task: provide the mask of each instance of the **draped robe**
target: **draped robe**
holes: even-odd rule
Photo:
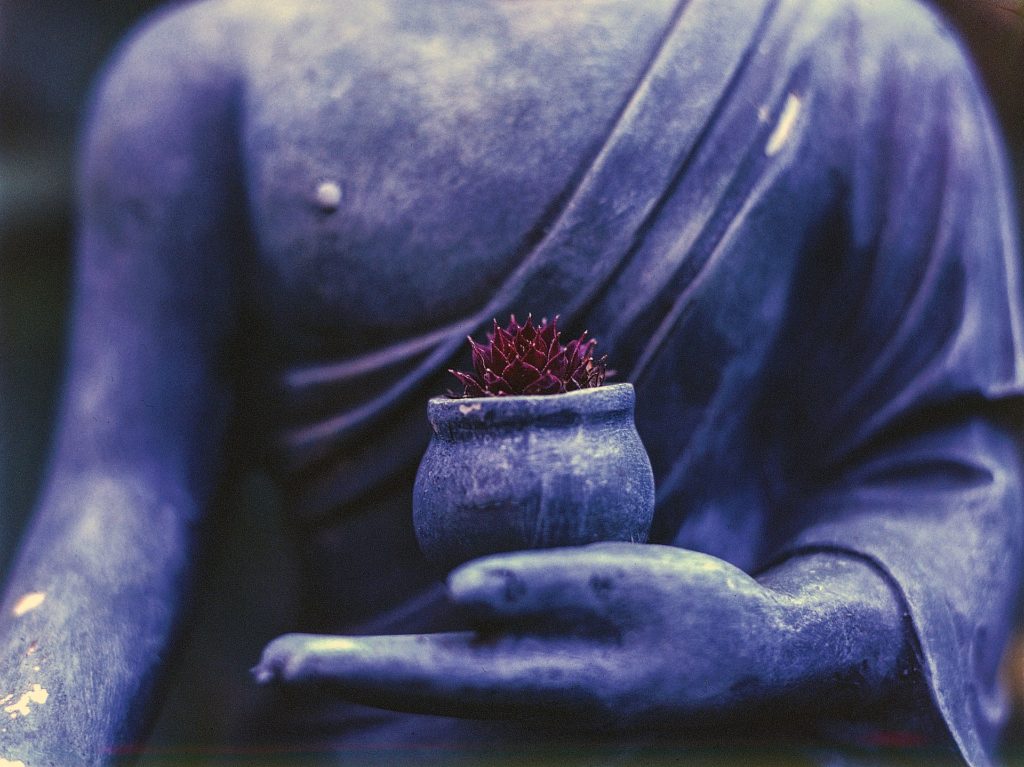
[[[1005,164],[988,105],[954,38],[927,13],[902,4],[792,0],[682,2],[662,42],[598,152],[531,249],[463,320],[363,356],[282,368],[279,394],[285,404],[276,444],[293,511],[313,530],[327,518],[378,502],[383,488],[408,481],[426,442],[425,399],[444,390],[443,369],[465,362],[465,334],[481,335],[493,317],[561,315],[560,326],[591,331],[619,375],[637,386],[637,426],[652,460],[658,492],[653,540],[706,552],[754,573],[801,552],[833,552],[867,561],[895,586],[906,608],[919,663],[933,705],[968,763],[985,766],[1007,708],[996,673],[1011,626],[1022,554],[1019,409],[1024,377],[1019,256]]]

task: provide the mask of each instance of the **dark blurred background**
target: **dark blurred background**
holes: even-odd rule
[[[61,371],[69,287],[75,142],[95,76],[117,42],[141,15],[175,2],[62,2],[58,0],[0,0],[0,574],[11,560],[18,535],[30,511],[43,472]],[[275,540],[278,536],[273,488],[258,477],[249,480],[227,503],[234,526],[209,568],[208,589],[200,595],[198,612],[202,629],[191,638],[182,667],[172,681],[172,699],[157,729],[156,742],[218,743],[227,720],[242,714],[234,700],[247,682],[243,670],[254,661],[262,639],[288,620],[279,600],[268,608],[268,594],[279,595],[288,588],[288,571]],[[992,93],[1015,164],[1017,189],[1024,198],[1024,0],[935,0],[963,34]],[[1013,673],[1024,696],[1024,641]],[[263,615],[257,625],[238,619],[242,615]],[[194,703],[201,690],[201,707]]]

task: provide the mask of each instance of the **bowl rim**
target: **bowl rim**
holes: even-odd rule
[[[532,420],[561,414],[606,415],[622,412],[632,414],[635,402],[635,391],[632,383],[615,383],[574,391],[549,395],[516,395],[481,397],[465,397],[453,398],[445,396],[433,397],[427,402],[428,418],[435,427],[442,422],[499,422]]]

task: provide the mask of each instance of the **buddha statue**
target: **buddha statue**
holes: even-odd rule
[[[166,666],[186,618],[213,495],[244,445],[274,470],[301,563],[303,603],[296,631],[269,644],[254,673],[275,699],[256,730],[273,743],[521,743],[533,737],[699,738],[735,732],[902,734],[947,746],[972,766],[988,765],[1005,709],[997,672],[1010,629],[1023,556],[1019,411],[1024,382],[1018,242],[1005,162],[989,107],[952,33],[914,3],[847,0],[441,0],[364,2],[204,0],[153,17],[124,46],[98,89],[82,147],[75,304],[65,394],[44,490],[9,582],[0,631],[1,760],[28,765],[103,763],[116,745],[136,742],[150,721]],[[636,424],[652,461],[657,493],[651,544],[620,543],[495,555],[462,565],[442,584],[416,548],[410,517],[411,479],[429,436],[425,400],[441,391],[466,337],[511,312],[556,316],[568,331],[587,329],[636,393]]]

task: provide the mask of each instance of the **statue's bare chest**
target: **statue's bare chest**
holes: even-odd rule
[[[601,146],[648,58],[661,22],[647,18],[638,21],[641,44],[601,49],[594,28],[571,29],[565,41],[517,40],[523,32],[498,25],[480,30],[461,15],[444,30],[435,23],[361,42],[350,27],[307,32],[304,43],[282,52],[262,70],[247,93],[242,128],[250,211],[264,304],[277,322],[308,338],[322,332],[334,346],[362,351],[379,343],[450,322],[485,302],[489,291],[518,263]],[[579,62],[582,46],[589,61]]]

